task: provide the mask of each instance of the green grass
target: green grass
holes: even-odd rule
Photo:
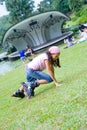
[[[38,88],[36,88],[35,93],[35,97],[29,100],[26,97],[23,99],[12,98],[10,95],[19,88],[20,84],[20,82],[25,81],[25,66],[23,65],[20,66],[14,70],[10,72],[9,72],[5,75],[1,75],[0,78],[0,130],[87,130],[87,42],[83,42],[85,43],[78,44],[68,49],[63,49],[63,45],[60,45],[61,53],[60,59],[62,68],[58,69],[56,67],[56,71],[55,71],[57,79],[63,84],[59,87],[55,87],[54,83],[49,84],[47,85],[43,85]]]

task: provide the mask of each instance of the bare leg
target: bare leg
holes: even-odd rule
[[[24,91],[24,87],[22,85],[19,89],[22,91]]]
[[[38,80],[39,84],[46,84],[49,83],[45,80]]]

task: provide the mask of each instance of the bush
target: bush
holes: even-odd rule
[[[80,24],[87,23],[87,5],[84,6],[79,10],[73,13],[72,13],[70,17],[71,17],[71,21],[67,22],[67,26],[68,25],[72,26],[70,25],[76,25]],[[74,30],[76,31],[76,27]]]
[[[70,26],[70,27],[65,29],[64,32],[73,31],[73,33],[77,32],[78,30],[78,25],[72,25],[74,26]]]
[[[87,16],[85,15],[84,15],[78,19],[77,23],[80,24],[87,23]]]

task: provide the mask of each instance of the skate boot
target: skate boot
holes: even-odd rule
[[[17,90],[14,94],[10,95],[13,97],[24,98],[25,96],[24,91],[20,90]]]
[[[39,83],[37,82],[26,82],[28,83],[23,82],[22,85],[23,86],[28,98],[30,99],[32,95],[33,97],[34,95],[34,91],[35,87],[39,86]]]

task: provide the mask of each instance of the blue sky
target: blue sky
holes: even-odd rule
[[[4,15],[7,15],[8,13],[5,7],[5,3],[2,4],[4,5],[0,5],[0,17]],[[38,2],[39,4],[41,0],[34,0],[35,2],[35,6],[37,6]]]

